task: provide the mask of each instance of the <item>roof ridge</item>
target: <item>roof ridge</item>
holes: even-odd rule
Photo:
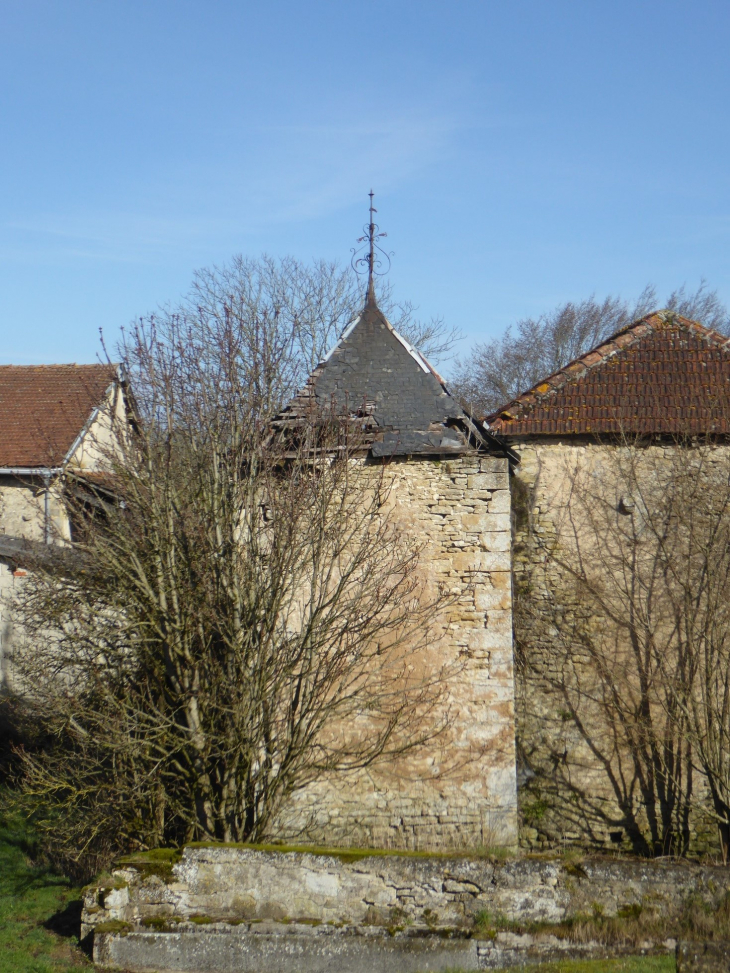
[[[30,370],[51,369],[67,369],[71,368],[80,369],[92,368],[110,371],[118,368],[121,363],[82,363],[71,362],[67,363],[54,363],[32,364],[21,365],[9,363],[4,364],[0,364],[0,369]]]
[[[555,394],[569,382],[582,378],[595,368],[603,364],[607,359],[629,347],[653,331],[660,325],[671,321],[702,338],[709,339],[726,351],[730,346],[730,338],[714,330],[665,308],[651,312],[625,326],[588,351],[574,359],[485,417],[486,423],[504,415],[512,420],[519,417],[512,412],[512,407],[527,408]],[[630,340],[619,340],[626,337]]]

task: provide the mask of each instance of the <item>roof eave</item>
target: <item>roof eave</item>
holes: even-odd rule
[[[45,466],[16,466],[14,467],[0,467],[0,476],[36,476],[45,477],[58,475],[63,472],[64,466],[58,466],[51,467]]]

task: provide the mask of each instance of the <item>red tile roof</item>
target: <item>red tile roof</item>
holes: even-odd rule
[[[486,418],[490,431],[507,436],[586,434],[697,434],[730,432],[730,338],[668,311],[658,311],[635,322]]]
[[[94,408],[102,403],[105,393],[116,378],[116,369],[107,365],[70,365],[41,366],[0,366],[0,468],[36,468],[56,467],[62,464],[75,440],[82,431]]]

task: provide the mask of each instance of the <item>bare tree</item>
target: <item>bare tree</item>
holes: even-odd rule
[[[730,313],[724,303],[720,299],[716,290],[709,290],[704,278],[695,292],[688,293],[684,284],[670,294],[665,304],[665,308],[691,320],[696,321],[723,334],[730,334]]]
[[[634,849],[644,855],[684,852],[689,847],[692,810],[717,821],[724,860],[730,848],[730,482],[726,445],[680,437],[662,444],[630,441],[598,445],[565,471],[570,498],[556,519],[557,533],[544,548],[552,573],[551,596],[543,603],[531,597],[527,578],[522,581],[515,622],[528,684],[534,679],[558,702],[563,730],[553,734],[554,758],[539,770],[534,786],[568,798],[559,813],[626,830]],[[575,774],[575,760],[584,764],[583,774]],[[596,787],[596,769],[603,783]]]
[[[266,255],[256,260],[239,256],[223,267],[199,271],[195,276],[190,292],[176,310],[178,314],[195,316],[200,311],[212,319],[230,313],[240,320],[244,318],[265,320],[268,331],[287,336],[290,343],[289,356],[290,370],[286,376],[285,397],[295,392],[324,355],[361,311],[364,302],[363,283],[351,268],[321,260],[308,264],[291,257],[276,259]],[[390,280],[378,278],[376,284],[379,306],[396,330],[427,357],[437,362],[448,357],[461,333],[438,316],[424,321],[417,316],[418,308],[408,300],[396,301]]]
[[[649,284],[633,303],[611,295],[600,303],[592,296],[580,302],[569,301],[539,317],[522,319],[508,328],[502,337],[483,343],[477,343],[469,354],[458,361],[451,384],[453,392],[478,414],[486,415],[503,405],[637,319],[657,308],[656,288]],[[708,289],[704,279],[696,291],[687,293],[684,285],[670,294],[663,307],[724,333],[730,333],[730,312],[722,303],[716,291]]]
[[[240,261],[224,274],[199,274],[192,298],[181,307],[140,321],[125,335],[119,352],[136,394],[134,432],[120,428],[106,456],[108,475],[80,481],[65,495],[75,526],[73,551],[29,560],[32,572],[15,609],[28,643],[14,658],[27,723],[43,727],[44,747],[22,751],[17,801],[32,811],[54,855],[88,873],[121,848],[154,846],[197,839],[256,840],[270,833],[292,794],[324,775],[370,766],[425,744],[444,728],[432,712],[448,674],[445,667],[413,665],[434,637],[433,620],[445,603],[440,594],[424,595],[419,572],[419,547],[387,513],[387,471],[363,461],[357,429],[320,412],[285,439],[272,432],[271,418],[299,377],[301,347],[321,340],[345,303],[326,266],[302,279],[291,264],[289,304],[272,295],[281,267],[265,261],[253,269]],[[295,284],[313,296],[297,305]]]
[[[665,639],[672,651],[670,665],[664,664],[661,681],[668,687],[666,712],[683,729],[695,767],[702,777],[710,798],[709,805],[718,828],[724,863],[730,856],[730,475],[725,448],[694,444],[691,453],[675,456],[671,476],[664,488],[661,504],[643,518],[648,544],[656,548],[656,559],[661,568]]]

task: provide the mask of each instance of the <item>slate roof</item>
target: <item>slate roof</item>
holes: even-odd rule
[[[478,423],[474,423],[448,391],[444,382],[426,359],[395,331],[372,299],[368,301],[364,309],[309,377],[306,385],[275,421],[279,428],[294,425],[305,417],[330,411],[339,417],[357,422],[364,431],[372,456],[458,453],[472,448],[475,439],[492,446],[497,443]]]
[[[491,432],[509,437],[540,435],[661,434],[727,434],[730,430],[730,338],[669,311],[657,311],[637,321],[485,418]]]
[[[0,366],[0,468],[54,468],[62,465],[76,439],[83,430],[95,407],[102,404],[106,392],[116,379],[116,369],[106,365],[83,365],[70,364],[41,366]]]

